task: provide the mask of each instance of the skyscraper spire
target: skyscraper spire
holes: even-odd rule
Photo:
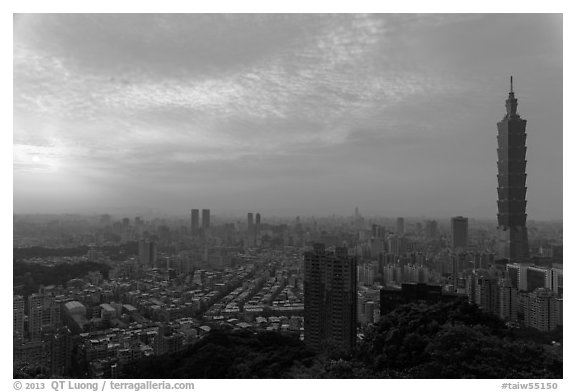
[[[511,118],[519,117],[518,116],[517,111],[517,107],[518,103],[516,98],[515,97],[513,89],[513,78],[514,77],[510,76],[510,90],[508,99],[506,101],[506,105],[507,113],[506,117]]]

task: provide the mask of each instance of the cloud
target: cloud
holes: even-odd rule
[[[390,161],[405,162],[405,154],[414,153],[412,166],[425,165],[426,146],[435,145],[435,139],[445,140],[445,152],[451,140],[461,140],[465,136],[480,141],[477,129],[485,127],[482,117],[490,117],[490,126],[500,115],[501,101],[494,115],[486,112],[500,86],[500,64],[525,58],[525,49],[511,54],[483,59],[478,49],[492,36],[508,37],[500,18],[478,15],[174,15],[25,15],[16,19],[14,34],[14,134],[16,175],[50,170],[61,178],[90,180],[108,188],[124,184],[156,186],[186,184],[190,177],[205,185],[216,179],[237,183],[244,174],[254,183],[261,178],[300,178],[301,182],[322,177],[337,177],[340,172],[375,174],[384,162],[379,156],[385,154]],[[469,36],[476,38],[474,47],[466,47]],[[491,20],[495,20],[493,33],[485,31]],[[512,46],[505,40],[497,48]],[[523,23],[520,17],[516,29],[522,30]]]
[[[107,68],[84,67],[83,59],[63,54],[62,49],[51,53],[33,45],[33,41],[17,40],[15,47],[15,102],[17,111],[68,121],[73,125],[64,130],[64,141],[72,145],[87,140],[97,149],[99,144],[107,146],[116,144],[135,151],[150,144],[172,146],[171,140],[189,144],[191,148],[221,147],[223,160],[231,158],[229,147],[239,148],[237,154],[298,148],[305,143],[343,143],[352,131],[351,126],[374,112],[399,103],[415,95],[440,89],[443,83],[425,76],[393,69],[375,73],[374,61],[380,59],[380,46],[388,40],[384,20],[361,15],[325,18],[313,36],[299,35],[306,40],[295,43],[285,31],[263,40],[267,45],[256,45],[261,54],[248,68],[230,52],[226,58],[235,65],[208,77],[192,68],[177,76],[161,73],[166,67],[145,71],[143,67],[116,75]],[[106,24],[103,17],[79,17],[89,25],[83,31],[102,33],[105,39],[114,32],[120,38],[109,42],[113,49],[103,49],[102,55],[121,52],[117,45],[123,45],[123,52],[142,55],[139,45],[149,45],[156,57],[164,57],[160,44],[180,49],[188,42],[193,48],[201,40],[224,51],[240,41],[246,43],[278,21],[284,22],[284,30],[293,32],[300,17],[263,19],[252,28],[246,25],[246,18],[223,17],[224,21],[217,24],[227,35],[197,30],[215,21],[209,16],[192,17],[195,33],[186,27],[185,18],[159,15],[141,18],[112,16]],[[56,37],[86,55],[87,50],[76,40],[84,34],[69,35],[71,26],[63,22],[68,19],[50,17],[46,24],[56,30]],[[196,155],[197,159],[214,157],[214,153]],[[223,37],[238,37],[226,45]],[[183,67],[177,55],[173,67]],[[218,63],[219,56],[212,54],[208,58]],[[86,132],[99,128],[95,136]],[[104,25],[113,27],[104,34]],[[175,44],[169,39],[177,36]],[[276,45],[289,42],[286,47]],[[243,33],[229,35],[237,30]]]

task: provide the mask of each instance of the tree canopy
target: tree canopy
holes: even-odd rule
[[[562,354],[549,345],[551,336],[534,330],[524,333],[509,328],[497,317],[481,312],[476,306],[461,302],[432,304],[416,303],[404,305],[383,316],[351,353],[343,353],[338,350],[313,354],[298,338],[273,332],[254,332],[247,330],[215,330],[190,348],[180,353],[145,359],[128,367],[124,375],[128,378],[376,378],[562,378]]]

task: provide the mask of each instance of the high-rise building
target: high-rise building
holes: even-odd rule
[[[254,214],[251,212],[247,214],[247,229],[249,234],[252,234],[254,230]]]
[[[202,209],[202,227],[204,230],[208,230],[210,227],[210,209]]]
[[[68,327],[63,327],[51,335],[48,342],[50,349],[50,367],[52,376],[62,376],[67,375],[71,367],[72,345],[71,332]]]
[[[376,258],[378,258],[381,254],[385,253],[385,240],[382,238],[371,238],[370,241],[370,253],[371,257]]]
[[[527,311],[525,315],[525,319],[527,326],[546,332],[554,330],[558,325],[562,325],[562,300],[556,297],[549,289],[540,288],[528,294],[528,302]]]
[[[157,246],[155,242],[146,240],[140,240],[138,244],[138,249],[139,261],[142,266],[150,267],[153,268],[157,266]]]
[[[513,261],[523,262],[529,260],[529,253],[526,222],[526,126],[526,121],[517,114],[517,100],[514,95],[512,77],[509,96],[506,102],[506,116],[497,124],[498,130],[498,163],[498,215],[498,257],[507,258]]]
[[[333,346],[345,350],[350,350],[355,346],[356,340],[357,306],[357,298],[356,259],[348,255],[347,248],[338,248],[333,252],[326,250],[324,244],[315,244],[313,250],[305,253],[304,258],[304,301],[305,305],[304,328],[304,335],[305,343],[313,349],[319,350],[327,346]]]
[[[506,264],[506,273],[510,281],[512,286],[520,291],[527,291],[527,272],[528,266],[515,263],[513,264]]]
[[[403,237],[399,237],[396,235],[389,235],[388,238],[388,251],[392,254],[396,255],[400,255],[404,250],[404,241]]]
[[[397,236],[401,236],[404,235],[405,228],[404,225],[404,218],[402,217],[398,217],[396,223],[396,234]]]
[[[43,294],[33,294],[28,297],[28,331],[31,340],[37,340],[41,339],[44,331],[58,327],[61,323],[60,304],[56,302],[52,296]]]
[[[256,234],[257,228],[254,222],[254,213],[251,212],[247,214],[247,226],[246,235],[247,245],[248,247],[252,247],[256,246],[257,240],[257,236]],[[259,218],[259,213],[258,216]]]
[[[256,213],[255,216],[255,233],[257,237],[260,235],[261,225],[261,217],[260,213]]]
[[[475,293],[476,297],[474,302],[478,305],[478,307],[486,312],[494,314],[499,314],[499,298],[498,283],[496,279],[490,278],[478,278],[476,281],[476,286]]]
[[[526,290],[529,292],[533,291],[538,288],[546,288],[557,294],[559,291],[560,282],[562,279],[563,272],[561,269],[540,267],[536,266],[528,266],[526,269]]]
[[[191,231],[192,235],[198,234],[200,226],[199,215],[199,210],[197,209],[192,209],[191,212]]]
[[[516,288],[520,291],[532,292],[539,288],[543,288],[550,289],[553,293],[557,294],[561,291],[563,278],[563,269],[541,267],[537,266],[530,266],[526,264],[516,263],[506,265],[506,272],[512,286]]]
[[[23,338],[24,334],[24,324],[25,302],[23,296],[19,295],[13,295],[13,334],[14,338]]]
[[[468,218],[459,216],[451,218],[451,244],[453,250],[466,250],[468,243]]]
[[[368,324],[374,323],[374,312],[376,308],[376,305],[374,301],[366,301],[364,304],[364,312],[365,322]]]
[[[462,267],[460,261],[460,255],[458,254],[452,254],[451,256],[450,254],[451,260],[451,269],[452,281],[454,285],[459,276],[459,273],[462,272]]]
[[[550,282],[552,273],[550,269],[541,267],[531,266],[526,269],[526,280],[527,284],[526,291],[531,292],[539,288],[550,288]]]
[[[504,280],[499,283],[498,291],[499,289],[499,304],[498,309],[500,318],[507,321],[517,322],[518,318],[517,316],[518,310],[518,290],[512,286],[509,280]]]

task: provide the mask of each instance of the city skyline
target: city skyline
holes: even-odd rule
[[[562,219],[562,15],[438,15],[149,15],[18,15],[14,22],[14,213],[104,212],[118,206],[139,206],[184,215],[196,206],[208,206],[212,211],[225,210],[267,211],[277,209],[323,215],[350,211],[355,205],[367,214],[391,216],[466,216],[497,220],[496,122],[506,113],[503,98],[508,91],[508,76],[514,75],[520,115],[527,120],[527,212],[529,220]]]

